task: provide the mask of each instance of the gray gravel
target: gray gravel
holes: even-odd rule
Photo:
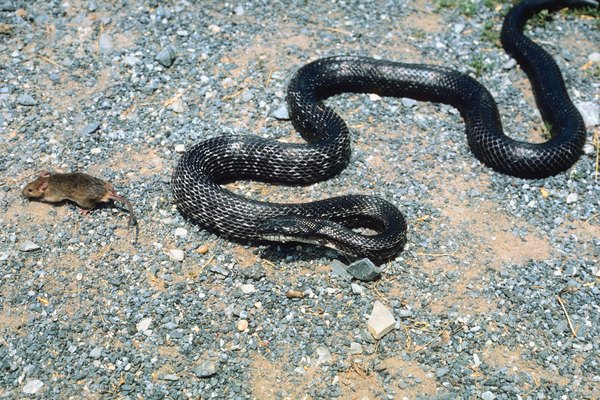
[[[0,32],[0,165],[4,178],[0,190],[0,398],[209,398],[530,399],[591,399],[600,397],[600,288],[600,187],[594,170],[597,152],[590,127],[586,153],[569,172],[542,181],[526,181],[494,173],[474,159],[467,146],[461,117],[450,107],[411,101],[345,94],[328,100],[352,127],[355,145],[350,167],[333,180],[295,189],[239,181],[230,188],[251,198],[306,201],[342,193],[372,193],[396,203],[406,213],[411,231],[405,252],[384,267],[377,282],[349,281],[331,273],[332,259],[350,262],[334,251],[295,245],[260,246],[232,243],[205,232],[183,219],[173,206],[168,179],[181,151],[201,139],[229,131],[297,141],[283,105],[287,81],[298,67],[314,58],[345,53],[451,66],[478,77],[497,98],[506,130],[515,138],[542,138],[543,126],[523,74],[499,47],[496,40],[505,6],[489,6],[489,1],[459,2],[462,6],[438,7],[441,1],[339,2],[187,2],[20,1],[0,0]],[[529,35],[555,55],[574,101],[586,110],[599,110],[598,19],[564,12],[529,28]],[[134,204],[141,234],[136,245],[126,227],[127,211],[111,204],[82,217],[73,204],[53,205],[27,201],[20,196],[22,186],[41,170],[81,170],[107,179]],[[376,299],[392,309],[398,328],[376,342],[367,331],[366,322]],[[304,295],[286,297],[290,289]]]

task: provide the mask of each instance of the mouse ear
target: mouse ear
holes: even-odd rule
[[[46,178],[50,177],[50,173],[48,171],[42,170],[44,171],[40,171],[39,176],[39,178]]]
[[[42,192],[43,192],[47,189],[48,185],[48,179],[43,179],[38,181],[38,189]],[[47,178],[46,176],[45,178]]]

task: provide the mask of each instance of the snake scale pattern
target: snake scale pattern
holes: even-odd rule
[[[575,163],[580,156],[586,137],[585,126],[579,113],[570,100],[558,67],[550,55],[522,33],[526,21],[542,10],[554,11],[566,7],[599,7],[595,0],[526,0],[511,8],[502,26],[501,39],[505,50],[516,59],[531,81],[535,97],[543,119],[551,128],[552,138],[544,143],[531,143],[514,140],[504,134],[497,105],[487,89],[474,79],[457,71],[441,66],[402,63],[349,56],[340,56],[320,59],[303,66],[290,80],[287,96],[288,107],[293,125],[307,142],[300,144],[288,144],[251,135],[223,135],[200,142],[184,154],[174,171],[172,182],[175,203],[185,216],[207,229],[232,239],[242,241],[268,240],[309,242],[331,247],[354,256],[385,260],[398,254],[405,244],[407,227],[403,216],[394,204],[378,197],[359,195],[342,196],[310,203],[282,204],[255,201],[233,193],[220,185],[227,182],[244,179],[293,185],[305,185],[331,178],[346,167],[350,159],[351,145],[349,131],[344,121],[322,101],[333,95],[345,92],[362,93],[375,93],[381,96],[406,97],[418,100],[448,104],[458,109],[465,122],[468,143],[474,155],[486,165],[502,173],[524,178],[543,178],[563,172]],[[359,233],[355,228],[368,228],[377,232],[371,235]]]

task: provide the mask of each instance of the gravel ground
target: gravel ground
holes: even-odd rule
[[[406,250],[386,266],[377,282],[349,282],[331,274],[331,260],[349,261],[334,251],[308,246],[229,243],[188,223],[173,207],[169,179],[182,150],[201,139],[229,131],[299,141],[289,122],[281,120],[287,81],[299,66],[318,57],[346,53],[451,66],[479,78],[497,98],[506,130],[515,137],[543,140],[544,129],[524,74],[500,48],[497,39],[505,6],[489,1],[286,2],[259,1],[238,3],[174,1],[0,1],[0,165],[3,175],[0,195],[0,398],[191,398],[506,399],[596,399],[600,397],[600,265],[600,195],[597,166],[600,32],[597,17],[569,11],[537,19],[527,33],[556,57],[574,102],[587,110],[589,128],[586,152],[570,171],[546,180],[528,181],[500,175],[481,165],[468,150],[461,118],[452,107],[372,96],[341,95],[329,100],[352,128],[355,144],[351,164],[339,177],[309,187],[291,188],[244,182],[229,185],[240,194],[277,201],[306,201],[342,193],[372,193],[396,203],[406,213],[410,228]],[[22,186],[41,170],[64,171],[81,170],[107,179],[134,204],[140,231],[138,243],[127,229],[126,210],[117,205],[104,206],[87,216],[79,216],[76,206],[28,202],[19,194]],[[376,342],[367,331],[366,321],[377,299],[386,305],[396,318],[396,329]],[[289,289],[304,293],[302,298],[287,298]]]

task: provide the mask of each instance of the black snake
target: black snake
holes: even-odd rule
[[[553,11],[566,7],[599,6],[595,0],[526,0],[513,7],[506,17],[502,28],[501,39],[506,51],[516,59],[531,81],[535,97],[543,118],[551,128],[552,138],[544,143],[534,144],[511,139],[503,133],[499,114],[495,101],[485,87],[469,76],[448,68],[430,65],[410,64],[348,56],[342,56],[320,59],[303,66],[291,80],[288,88],[287,103],[293,125],[308,143],[304,144],[288,144],[249,135],[225,135],[202,141],[185,153],[175,170],[172,180],[175,203],[184,215],[208,229],[236,240],[266,240],[311,242],[331,247],[353,255],[379,260],[390,258],[402,250],[406,240],[406,225],[403,215],[392,203],[377,197],[358,195],[344,196],[303,204],[279,204],[255,201],[235,194],[220,185],[225,182],[246,179],[295,185],[312,183],[330,178],[345,168],[349,162],[351,149],[349,131],[343,120],[321,100],[341,92],[374,93],[382,96],[405,97],[426,101],[445,103],[457,108],[465,121],[468,143],[476,157],[491,168],[506,174],[526,178],[544,178],[564,171],[577,161],[586,138],[585,126],[579,113],[570,100],[557,65],[548,53],[521,33],[528,19],[544,9]],[[357,233],[354,228],[371,228],[377,232],[372,235]]]

